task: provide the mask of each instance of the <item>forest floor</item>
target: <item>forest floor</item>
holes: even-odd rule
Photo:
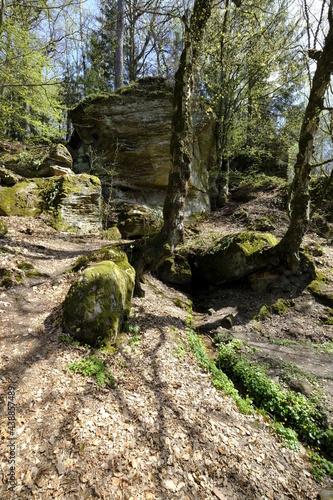
[[[7,267],[22,278],[10,288],[0,290],[1,408],[1,457],[0,498],[123,499],[291,499],[315,499],[321,489],[333,487],[332,479],[325,478],[320,482],[312,475],[307,450],[302,447],[296,452],[285,447],[268,420],[257,413],[242,415],[233,400],[214,388],[209,374],[199,366],[189,347],[186,332],[188,311],[178,306],[177,298],[186,304],[189,297],[149,275],[144,286],[146,294],[142,299],[134,298],[131,315],[132,333],[121,334],[116,352],[100,354],[115,380],[115,387],[99,387],[94,379],[69,371],[68,365],[92,354],[89,348],[64,341],[60,323],[62,302],[76,275],[67,272],[79,256],[110,243],[95,236],[81,236],[57,233],[40,219],[8,217],[9,233],[1,240],[0,267]],[[226,314],[233,314],[236,323],[226,334],[243,339],[255,347],[263,360],[277,359],[272,377],[280,378],[282,369],[291,371],[295,379],[300,377],[325,395],[328,412],[333,399],[332,349],[333,326],[324,324],[329,310],[311,296],[305,284],[298,280],[294,287],[283,292],[254,292],[244,283],[198,293],[194,300],[194,322],[213,357],[211,335]],[[246,229],[268,213],[276,213],[277,229],[271,231],[279,236],[286,221],[273,203],[275,193],[264,193],[254,200],[244,203],[234,202],[188,230],[189,243],[207,245],[219,236]],[[328,276],[333,268],[333,248],[331,243],[310,233],[306,240],[307,245],[322,248],[322,255],[315,257],[317,267]],[[8,491],[11,434],[8,425],[8,400],[15,402],[15,469],[16,481],[15,494]],[[263,305],[272,303],[280,296],[292,300],[292,305],[283,316],[272,315],[261,321],[253,319]],[[30,263],[44,275],[28,278],[22,268],[22,261]],[[246,218],[236,216],[239,207],[246,208]]]

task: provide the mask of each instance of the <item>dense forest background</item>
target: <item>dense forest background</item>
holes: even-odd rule
[[[30,141],[69,139],[72,129],[67,115],[69,109],[84,98],[102,92],[109,92],[136,79],[148,76],[162,76],[173,82],[184,43],[185,32],[193,2],[171,2],[160,0],[123,0],[91,1],[59,0],[52,2],[45,0],[18,1],[2,0],[0,15],[0,137]],[[280,0],[244,0],[240,3],[227,0],[213,6],[195,69],[195,88],[198,94],[207,104],[207,111],[217,122],[218,152],[219,164],[232,162],[235,167],[241,169],[249,166],[263,168],[267,173],[280,167],[284,173],[294,165],[301,122],[318,58],[328,30],[328,2],[301,0],[290,1]],[[330,154],[333,120],[329,91],[316,138],[315,161],[326,173],[330,168]]]

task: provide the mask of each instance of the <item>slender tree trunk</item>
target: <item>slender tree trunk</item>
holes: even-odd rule
[[[225,140],[225,91],[226,87],[225,82],[226,79],[224,65],[225,39],[229,17],[229,0],[226,0],[225,11],[223,20],[220,44],[220,63],[221,67],[220,76],[220,91],[216,129],[216,140],[217,162],[217,167],[219,179],[219,192],[217,200],[217,206],[220,207],[224,205],[227,201],[229,189],[229,161],[223,160]]]
[[[117,44],[115,52],[115,87],[116,89],[122,86],[123,82],[123,58],[124,60],[123,51],[124,42],[125,20],[125,0],[118,0],[117,9],[117,15],[116,36]]]
[[[331,0],[329,10],[329,31],[325,41],[321,56],[318,61],[316,70],[313,79],[307,107],[303,118],[299,140],[299,147],[295,167],[295,174],[293,182],[292,198],[292,209],[290,225],[285,235],[275,249],[284,255],[286,264],[292,269],[297,268],[299,261],[299,251],[302,240],[308,228],[310,220],[310,198],[309,187],[312,169],[311,163],[313,156],[314,137],[319,127],[319,118],[321,113],[324,108],[324,97],[330,83],[330,79],[333,72],[333,23],[332,16],[333,0]]]
[[[6,5],[6,0],[0,0],[0,31],[1,33],[4,18]]]
[[[193,71],[195,63],[199,55],[200,46],[206,25],[211,13],[212,0],[195,0],[192,14],[189,23],[185,16],[183,20],[185,24],[185,44],[182,52],[178,69],[175,76],[175,82],[173,102],[172,131],[170,148],[171,156],[171,167],[169,175],[169,181],[163,210],[164,222],[162,229],[156,237],[149,240],[146,248],[137,247],[133,257],[133,264],[136,270],[136,293],[142,297],[143,293],[140,283],[143,274],[148,270],[153,269],[165,259],[183,239],[184,223],[184,209],[191,169],[192,153],[192,140],[191,103],[193,87]]]

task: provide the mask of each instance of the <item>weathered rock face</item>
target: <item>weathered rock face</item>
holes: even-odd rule
[[[189,287],[191,284],[192,275],[191,268],[188,262],[184,256],[177,254],[176,255],[165,260],[161,266],[157,270],[157,275],[163,282],[185,288]]]
[[[0,188],[0,215],[7,216],[36,216],[46,212],[50,217],[50,224],[57,229],[64,231],[71,230],[85,232],[97,232],[102,228],[101,215],[101,186],[99,178],[85,174],[46,178],[37,178],[20,182],[11,187]]]
[[[26,178],[46,177],[57,176],[72,174],[72,158],[69,152],[65,146],[61,144],[53,144],[49,146],[42,146],[20,151],[2,152],[0,155],[0,174],[1,184],[6,185],[11,185],[15,184],[15,176],[9,176],[8,171]]]
[[[276,245],[278,242],[275,237],[270,234],[250,232],[246,232],[235,235],[225,236],[217,243],[196,260],[194,265],[195,269],[196,278],[212,285],[218,285],[222,283],[239,279],[259,270],[265,265],[267,261],[262,255],[262,250]]]
[[[115,341],[123,321],[129,317],[132,297],[134,288],[135,272],[124,255],[122,263],[117,264],[111,261],[102,261],[84,270],[80,276],[70,289],[64,303],[63,324],[65,331],[71,334],[75,339],[93,346]]]
[[[147,237],[151,237],[157,234],[161,228],[163,223],[162,211],[153,210],[143,206],[122,202],[115,207],[118,214],[118,227],[123,238]]]
[[[123,201],[149,207],[154,209],[163,207],[171,160],[170,149],[172,102],[172,88],[164,81],[158,80],[151,83],[145,81],[112,94],[86,100],[71,111],[70,116],[75,127],[77,135],[73,137],[69,148],[73,155],[75,172],[91,171],[100,177],[103,185],[113,183],[112,198],[116,201]],[[210,211],[208,191],[208,171],[214,164],[215,144],[213,126],[203,112],[198,111],[194,117],[195,130],[193,150],[194,154],[186,209],[187,214]]]

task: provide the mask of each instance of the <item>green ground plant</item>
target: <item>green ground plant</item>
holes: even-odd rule
[[[221,370],[242,386],[249,395],[256,407],[263,409],[280,423],[293,429],[297,432],[301,440],[321,449],[330,456],[333,456],[333,446],[330,437],[331,430],[328,426],[326,414],[317,402],[308,398],[304,395],[285,388],[267,376],[265,368],[261,367],[256,363],[249,361],[240,351],[240,341],[234,339],[227,344],[220,344],[217,365]]]
[[[84,376],[93,377],[97,380],[97,385],[102,387],[106,384],[111,387],[113,387],[115,383],[114,377],[113,377],[105,366],[103,360],[96,355],[91,355],[86,358],[75,362],[68,365],[67,368],[68,370],[73,372],[82,374]]]

